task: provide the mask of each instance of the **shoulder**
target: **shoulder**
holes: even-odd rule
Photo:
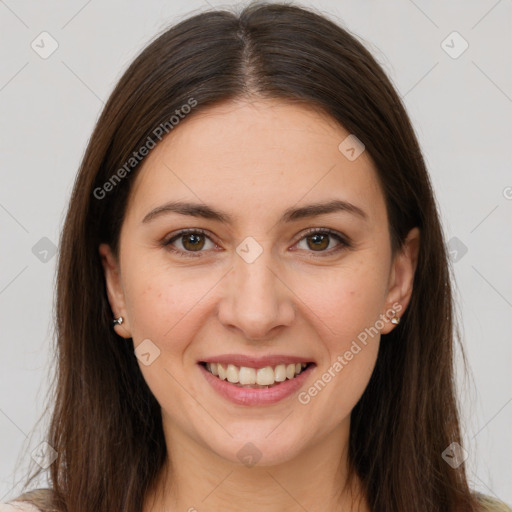
[[[499,500],[483,494],[479,493],[474,493],[479,502],[481,506],[481,512],[512,512],[512,508],[505,503]]]
[[[53,505],[54,491],[50,488],[37,488],[22,493],[4,504],[0,502],[0,512],[44,512],[57,511]]]
[[[480,512],[512,512],[512,508],[502,501],[480,493],[474,493],[481,507]],[[0,512],[43,512],[34,505],[26,501],[15,500],[7,503],[0,503]]]
[[[41,512],[39,508],[36,507],[28,502],[22,501],[13,501],[6,503],[0,503],[0,512]]]

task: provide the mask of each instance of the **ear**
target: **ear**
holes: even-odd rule
[[[102,243],[99,247],[99,252],[104,272],[107,295],[113,314],[114,318],[124,317],[122,325],[116,324],[114,327],[116,333],[123,338],[131,338],[131,334],[126,309],[124,294],[118,261],[108,244]]]
[[[412,294],[414,277],[416,269],[420,243],[420,233],[419,228],[415,227],[408,234],[401,249],[395,256],[390,274],[389,289],[386,300],[386,308],[385,316],[390,319],[393,315],[389,313],[393,310],[398,317],[403,315],[409,303]],[[389,321],[387,321],[380,334],[387,334],[396,326]]]

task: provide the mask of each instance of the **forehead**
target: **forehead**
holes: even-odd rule
[[[350,159],[339,149],[351,134],[333,119],[313,107],[274,100],[229,102],[204,109],[183,120],[149,153],[137,175],[131,191],[127,215],[142,218],[148,209],[173,199],[192,199],[196,202],[213,203],[224,210],[233,212],[233,217],[242,212],[270,215],[280,212],[294,204],[337,198],[350,201],[364,207],[370,217],[382,216],[385,205],[374,164],[365,150],[355,159]]]

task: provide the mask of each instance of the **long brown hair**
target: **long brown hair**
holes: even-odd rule
[[[442,453],[453,441],[462,445],[454,379],[454,351],[457,334],[453,304],[450,269],[434,196],[419,144],[400,98],[378,63],[355,36],[313,10],[289,5],[259,3],[245,8],[238,14],[227,11],[205,12],[186,19],[158,36],[131,64],[112,93],[93,132],[76,179],[60,241],[56,300],[57,364],[53,410],[47,441],[59,454],[49,469],[52,489],[44,507],[64,512],[140,512],[147,491],[153,486],[167,456],[160,407],[143,378],[130,343],[122,342],[112,329],[112,313],[106,296],[104,277],[97,247],[107,241],[117,252],[120,229],[132,181],[140,165],[134,163],[105,194],[98,192],[153,134],[192,98],[197,102],[195,112],[217,103],[244,97],[272,98],[312,105],[329,115],[362,141],[375,164],[386,202],[393,250],[398,251],[411,227],[420,227],[421,244],[411,301],[399,327],[383,338],[376,366],[364,393],[352,412],[349,451],[350,476],[358,475],[371,510],[380,512],[426,510],[430,512],[477,511],[477,501],[468,486],[464,463],[454,469],[442,459]]]

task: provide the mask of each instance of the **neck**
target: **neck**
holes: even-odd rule
[[[349,486],[347,480],[347,458],[349,417],[347,422],[323,438],[321,442],[308,447],[292,460],[273,465],[248,467],[234,463],[218,456],[207,447],[200,445],[175,426],[167,425],[165,429],[169,458],[152,491],[146,497],[143,512],[168,512],[179,511],[198,512],[202,510],[230,512],[254,512],[264,510],[268,512],[300,512],[318,510],[346,512],[368,512],[369,508],[361,492],[360,480],[356,477]]]

